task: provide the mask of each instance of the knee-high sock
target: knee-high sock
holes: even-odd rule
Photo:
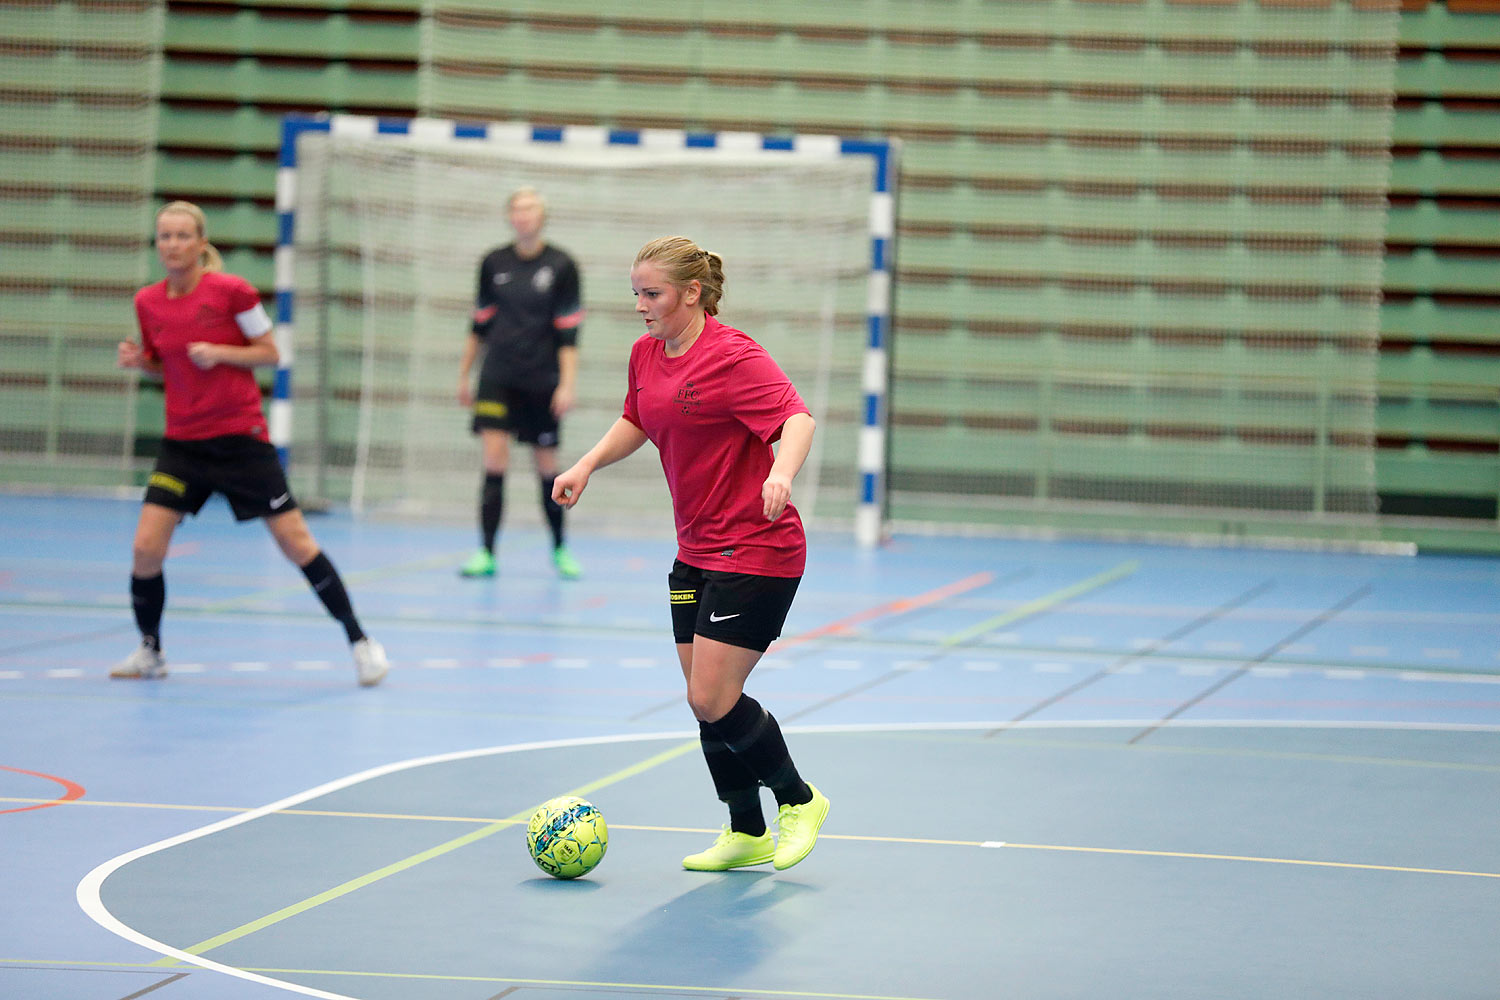
[[[315,558],[301,568],[310,585],[332,617],[338,620],[344,627],[350,643],[354,643],[365,637],[353,610],[350,598],[338,572],[326,555],[320,552]]]
[[[758,837],[765,833],[766,827],[760,801],[759,782],[749,768],[724,742],[709,723],[700,720],[700,744],[718,796],[729,808],[732,830]]]
[[[486,473],[482,487],[480,507],[480,519],[482,544],[486,551],[493,552],[503,513],[504,499],[504,472],[500,473]]]
[[[160,625],[165,603],[164,575],[159,573],[151,577],[140,577],[132,575],[130,583],[132,606],[137,625],[144,641],[154,649],[160,649]]]
[[[775,718],[750,696],[742,694],[733,708],[722,718],[712,723],[714,731],[758,779],[760,783],[771,789],[779,805],[800,805],[812,800],[812,793],[797,771]]]
[[[562,546],[564,539],[564,515],[563,508],[551,498],[556,475],[541,477],[541,498],[543,510],[552,533],[554,548]]]

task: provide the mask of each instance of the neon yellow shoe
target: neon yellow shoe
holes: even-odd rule
[[[490,577],[495,575],[496,569],[496,561],[492,552],[480,548],[459,570],[460,575],[464,577]]]
[[[815,846],[821,826],[826,818],[830,804],[827,798],[809,783],[813,798],[807,803],[800,805],[783,805],[779,808],[777,821],[778,833],[774,856],[774,866],[778,871],[790,868],[805,858]]]
[[[771,861],[774,855],[773,840],[768,830],[758,837],[740,832],[733,831],[726,826],[712,846],[702,852],[685,857],[682,862],[685,869],[695,871],[721,871],[758,865]]]
[[[581,565],[577,561],[564,546],[558,546],[553,553],[553,561],[559,576],[563,579],[578,579],[582,573]]]

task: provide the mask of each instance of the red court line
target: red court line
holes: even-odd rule
[[[80,785],[67,779],[43,773],[1,765],[0,769],[52,781],[62,786],[65,791],[63,796],[49,802],[10,809],[0,810],[0,815],[48,808],[82,798],[86,790]]]
[[[849,634],[854,626],[884,616],[904,613],[936,603],[958,594],[987,585],[995,579],[992,572],[981,572],[913,597],[902,598],[882,604],[829,624],[773,644],[766,653],[776,652],[832,634]]]

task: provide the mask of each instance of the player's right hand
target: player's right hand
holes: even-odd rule
[[[576,504],[589,480],[589,473],[577,464],[557,476],[554,481],[552,491],[552,500],[564,508],[570,508]]]
[[[458,383],[456,397],[460,406],[467,408],[472,406],[473,396],[469,381],[466,377],[461,377]]]
[[[124,369],[140,369],[144,354],[139,344],[128,340],[119,342],[117,350],[117,367]]]

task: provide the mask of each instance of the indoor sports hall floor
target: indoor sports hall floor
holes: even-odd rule
[[[685,873],[679,858],[706,845],[723,819],[697,749],[665,620],[670,542],[574,532],[584,580],[555,581],[534,528],[508,533],[495,580],[461,581],[453,570],[472,547],[472,529],[317,517],[312,526],[395,665],[384,686],[359,690],[339,631],[258,526],[236,526],[217,502],[179,532],[167,570],[169,679],[112,683],[105,672],[136,643],[125,593],[135,502],[0,496],[0,996],[10,1000],[263,1000],[294,995],[392,1000],[911,998],[1490,998],[1500,985],[1500,560],[1051,541],[901,537],[874,554],[820,535],[783,639],[752,677],[749,690],[780,718],[802,771],[833,800],[819,848],[795,869]],[[585,880],[555,882],[531,866],[519,821],[544,799],[574,790],[600,806],[613,834],[605,861]]]

